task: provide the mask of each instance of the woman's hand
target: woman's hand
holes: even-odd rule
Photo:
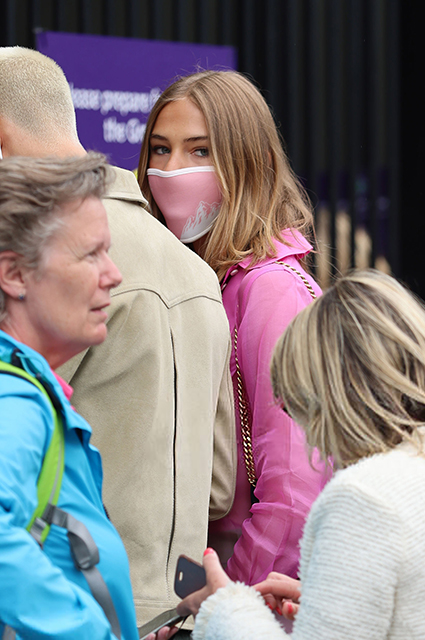
[[[222,568],[216,552],[209,548],[204,551],[203,564],[206,572],[207,582],[206,586],[183,599],[177,607],[178,613],[183,616],[191,615],[196,616],[202,603],[208,596],[213,594],[218,588],[226,586],[229,581],[229,579]],[[155,634],[153,633],[146,637],[146,640],[168,640],[178,631],[178,627],[164,627]]]
[[[179,629],[177,629],[179,628],[174,626],[170,628],[170,627],[165,626],[156,633],[152,633],[147,636],[146,635],[146,640],[168,640],[173,636],[176,634]]]
[[[286,618],[293,620],[298,612],[299,605],[299,601],[301,594],[301,585],[300,581],[276,572],[271,572],[264,581],[253,587],[262,594],[266,602],[271,609],[276,610],[279,615],[283,615]]]
[[[204,553],[203,564],[206,572],[207,582],[206,586],[183,599],[176,609],[180,615],[191,615],[196,616],[203,601],[208,597],[214,593],[220,588],[226,586],[229,580],[221,565],[218,557],[216,553],[213,549],[207,548]],[[166,638],[158,638],[158,640],[169,640]]]

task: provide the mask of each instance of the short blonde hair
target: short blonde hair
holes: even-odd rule
[[[425,425],[425,310],[421,303],[393,278],[375,270],[364,270],[351,273],[341,278],[319,298],[296,316],[276,345],[271,364],[272,383],[275,396],[283,401],[287,411],[304,428],[309,446],[318,448],[324,459],[332,455],[338,467],[344,467],[366,456],[389,450],[405,439],[415,440],[415,429]]]
[[[148,120],[141,150],[138,172],[140,188],[149,201],[153,215],[164,223],[164,219],[152,196],[146,174],[149,164],[150,137],[160,111],[171,102],[186,98],[191,100],[200,110],[205,118],[211,144],[211,160],[216,171],[222,193],[222,203],[220,213],[209,236],[203,257],[222,279],[227,269],[247,256],[255,263],[276,253],[273,238],[281,239],[281,232],[286,228],[295,228],[305,235],[309,235],[313,224],[312,209],[305,192],[290,166],[269,108],[257,88],[241,74],[233,71],[204,71],[181,78],[171,85],[163,92],[154,106]]]
[[[0,48],[0,115],[9,119],[32,135],[38,138],[51,139],[59,134],[73,140],[78,140],[75,113],[70,89],[62,69],[51,59],[37,51],[16,46]]]
[[[111,179],[111,173],[104,155],[91,152],[81,157],[64,159],[46,158],[11,157],[0,161],[0,253],[4,251],[13,251],[21,256],[22,264],[31,269],[37,270],[46,246],[62,222],[62,206],[70,202],[82,200],[88,197],[102,198]],[[0,288],[0,323],[6,316],[6,296]]]

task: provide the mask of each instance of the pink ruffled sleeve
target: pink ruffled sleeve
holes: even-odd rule
[[[299,277],[280,268],[258,275],[247,294],[247,303],[238,330],[238,355],[252,413],[252,433],[254,457],[258,481],[255,492],[259,502],[252,505],[252,516],[244,521],[241,536],[235,545],[233,555],[226,566],[230,578],[252,584],[262,580],[273,570],[295,577],[298,571],[299,543],[306,518],[312,504],[330,476],[330,471],[315,455],[314,460],[315,471],[310,465],[303,432],[276,404],[273,397],[270,379],[270,360],[275,343],[293,317],[313,300]]]

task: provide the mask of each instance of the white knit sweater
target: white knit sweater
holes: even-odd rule
[[[313,505],[306,524],[301,546],[301,564],[302,600],[291,637],[285,634],[253,588],[231,583],[206,600],[197,616],[193,640],[257,640],[289,638],[293,640],[425,640],[425,458],[410,445],[403,444],[388,453],[375,455],[337,473]]]

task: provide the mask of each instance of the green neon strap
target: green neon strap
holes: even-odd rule
[[[32,375],[20,368],[0,361],[0,373],[12,375],[26,380],[34,385],[41,391],[48,401],[51,408],[54,420],[54,426],[53,433],[42,466],[37,483],[37,490],[38,504],[26,528],[30,532],[36,518],[41,518],[48,504],[56,505],[59,497],[64,469],[64,455],[65,445],[63,424],[61,416],[56,410],[48,393],[42,383]],[[40,544],[44,543],[50,530],[50,525],[46,525],[39,537]]]

